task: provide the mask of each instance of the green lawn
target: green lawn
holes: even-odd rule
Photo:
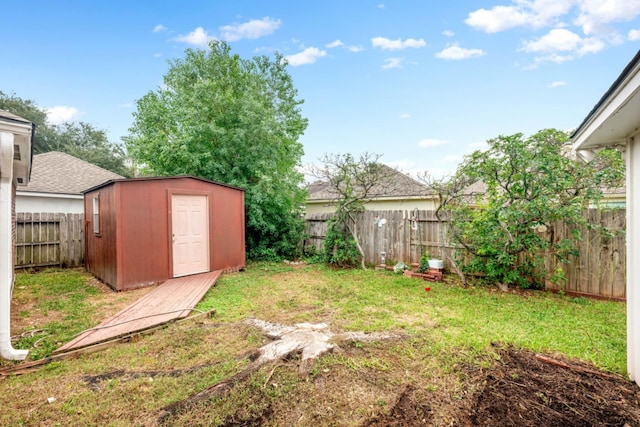
[[[199,310],[217,310],[214,317],[173,324],[136,342],[116,345],[105,351],[52,363],[35,372],[20,376],[0,378],[0,425],[152,425],[159,410],[243,370],[250,363],[248,355],[269,341],[262,332],[243,323],[249,316],[283,324],[327,322],[333,332],[391,332],[403,337],[390,342],[339,342],[341,350],[322,356],[308,378],[298,377],[296,358],[262,368],[246,382],[235,386],[228,397],[197,404],[186,414],[175,414],[166,425],[257,425],[246,420],[261,420],[266,425],[361,425],[387,410],[402,389],[410,386],[416,395],[431,402],[437,421],[443,424],[456,419],[456,411],[465,406],[483,381],[479,373],[486,372],[500,357],[496,349],[510,346],[590,362],[611,373],[625,374],[625,304],[535,292],[506,293],[483,287],[461,288],[451,275],[445,283],[430,283],[385,271],[333,270],[321,265],[294,267],[271,263],[250,263],[246,272],[223,275],[198,306]],[[40,340],[30,354],[40,358],[108,315],[127,294],[105,293],[79,269],[17,275],[14,298],[23,330],[42,331],[13,344],[17,348],[28,348]],[[56,399],[52,404],[45,403],[50,396]],[[13,364],[4,360],[0,368]]]

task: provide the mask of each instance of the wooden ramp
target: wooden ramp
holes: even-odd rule
[[[123,310],[103,322],[99,325],[82,333],[70,342],[59,348],[53,353],[62,353],[91,345],[142,330],[177,319],[187,317],[195,306],[215,283],[222,271],[218,271],[182,277],[168,280]]]

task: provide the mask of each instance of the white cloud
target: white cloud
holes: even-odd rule
[[[125,102],[118,105],[120,106],[118,107],[128,109],[133,107],[133,102]]]
[[[489,33],[493,33],[502,31],[520,26],[530,26],[534,28],[540,28],[546,26],[562,25],[560,18],[569,12],[574,3],[586,0],[514,0],[510,6],[496,6],[491,9],[480,9],[470,13],[465,21],[469,25],[479,30]]]
[[[449,30],[446,30],[442,32],[442,36],[443,35],[447,37],[452,37],[456,34],[454,32]]]
[[[426,42],[422,39],[417,39],[409,38],[403,41],[402,39],[391,40],[387,38],[381,37],[376,37],[371,39],[372,45],[374,47],[380,48],[384,50],[400,50],[408,48],[418,48],[426,46]]]
[[[566,81],[554,81],[549,84],[550,89],[551,88],[554,88],[564,86],[568,85]]]
[[[261,47],[257,47],[252,51],[255,53],[265,53],[265,52],[269,54],[273,53],[277,51],[278,50],[273,47],[267,46],[259,46]]]
[[[381,66],[383,70],[391,69],[402,68],[402,64],[404,60],[404,58],[389,58],[385,59],[385,64]]]
[[[243,39],[256,39],[273,33],[281,26],[281,20],[268,17],[265,17],[259,20],[251,20],[247,22],[239,24],[223,26],[219,28],[221,38],[227,41],[237,41]]]
[[[198,27],[190,33],[186,35],[177,37],[172,40],[200,47],[206,47],[210,41],[215,40],[214,36],[208,34],[206,30],[202,27]]]
[[[159,58],[162,57],[162,53],[158,53],[160,52],[156,53],[152,56],[155,58]]]
[[[489,33],[498,32],[521,26],[528,26],[534,28],[550,27],[561,28],[571,24],[580,26],[584,35],[616,33],[609,25],[616,22],[631,21],[640,15],[640,0],[513,0],[507,5],[497,5],[490,9],[479,9],[470,13],[464,22],[474,28]]]
[[[535,52],[572,51],[576,50],[581,43],[582,39],[579,35],[572,32],[566,29],[553,29],[545,35],[535,40],[523,43],[521,50],[528,52]]]
[[[597,53],[605,48],[605,43],[601,39],[595,38],[587,38],[582,40],[581,47],[577,51],[578,56],[582,56],[586,54],[593,53]]]
[[[163,32],[167,30],[168,28],[161,24],[159,24],[155,26],[153,30],[154,33]]]
[[[468,49],[460,47],[458,44],[454,44],[435,54],[437,58],[448,60],[461,60],[476,57],[484,56],[487,53],[480,49]]]
[[[348,46],[344,46],[347,50],[353,53],[356,53],[364,51],[364,48],[361,46],[354,45],[350,45]]]
[[[350,45],[346,45],[340,40],[338,39],[324,46],[329,49],[340,47],[342,47],[347,50],[354,53],[360,52],[364,50],[365,49],[360,46]]]
[[[584,34],[599,34],[611,32],[608,24],[615,22],[631,21],[640,14],[640,0],[582,0],[578,2],[580,11],[579,15],[575,22],[576,24],[581,26]]]
[[[404,113],[400,114],[399,118],[402,119],[407,119],[411,117],[411,115],[407,113]]]
[[[382,9],[386,6],[383,4],[378,4],[376,7],[380,9]]]
[[[484,9],[480,9],[470,13],[465,21],[465,23],[476,29],[489,33],[493,33],[502,31],[528,23],[527,22],[527,16],[515,7],[509,6],[496,6],[490,10]]]
[[[286,56],[286,58],[289,64],[294,67],[302,65],[315,63],[318,59],[327,55],[326,51],[313,47],[309,47],[301,52],[294,54]]]
[[[47,116],[47,122],[54,125],[58,125],[67,122],[72,121],[79,117],[81,114],[78,109],[74,107],[64,106],[55,106],[50,108],[46,108],[45,112]]]
[[[635,41],[640,40],[640,30],[636,29],[631,29],[633,30],[630,30],[627,36],[627,39],[630,41]]]
[[[553,29],[546,34],[537,39],[523,42],[519,50],[529,53],[534,53],[540,55],[535,58],[535,63],[548,62],[562,63],[589,54],[596,53],[604,49],[605,44],[602,40],[592,37],[584,38],[573,32],[563,28]]]
[[[418,142],[418,147],[434,147],[447,144],[449,143],[449,141],[434,139],[426,138],[428,139],[423,139]]]

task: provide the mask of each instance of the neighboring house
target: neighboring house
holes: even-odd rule
[[[21,213],[84,213],[84,197],[82,193],[86,190],[110,180],[123,178],[122,176],[62,152],[48,152],[33,156],[31,179],[27,185],[18,185],[16,199],[16,212]]]
[[[12,360],[24,360],[28,354],[28,350],[17,350],[12,347],[11,339],[10,320],[11,299],[14,280],[15,220],[15,192],[17,184],[28,184],[31,172],[33,139],[35,126],[27,120],[0,109],[0,356]]]
[[[626,162],[626,193],[627,277],[626,291],[627,309],[627,367],[630,378],[638,383],[640,379],[640,265],[634,262],[640,257],[640,50],[635,56],[612,85],[589,113],[572,136],[574,147],[579,156],[589,162],[597,150],[606,147],[616,147],[625,152]]]
[[[406,175],[385,165],[382,166],[387,169],[390,179],[382,185],[374,187],[370,193],[372,196],[367,199],[364,205],[366,210],[411,210],[415,209],[426,210],[434,210],[437,205],[437,197],[425,185]],[[339,196],[329,183],[319,181],[311,184],[307,187],[309,195],[306,204],[306,215],[335,212],[335,203]]]
[[[599,206],[607,208],[626,208],[626,189],[623,185],[622,187],[611,189],[605,189],[603,192],[603,197],[600,201],[598,205]]]

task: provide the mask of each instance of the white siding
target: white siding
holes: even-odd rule
[[[18,192],[16,199],[16,213],[75,213],[84,214],[84,200],[82,195],[64,195],[46,196],[26,195]]]
[[[366,210],[412,210],[416,209],[423,210],[435,210],[436,206],[436,201],[433,199],[419,199],[401,199],[375,200],[367,202],[364,206]],[[308,202],[306,205],[306,214],[309,215],[321,213],[331,213],[335,212],[335,204]]]

